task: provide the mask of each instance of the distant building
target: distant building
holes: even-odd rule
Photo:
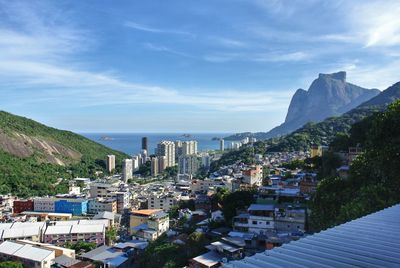
[[[252,204],[248,209],[248,213],[238,215],[234,218],[233,222],[234,230],[242,232],[248,232],[260,234],[265,234],[269,230],[273,230],[275,226],[274,217],[275,209],[274,205],[266,204]]]
[[[33,200],[29,199],[27,200],[14,200],[13,205],[13,213],[15,214],[19,214],[26,211],[33,211],[34,209],[34,204]]]
[[[179,158],[178,171],[179,174],[184,174],[193,175],[197,173],[200,167],[200,160],[198,156],[194,154],[192,155],[184,155]]]
[[[123,180],[125,183],[130,179],[132,179],[133,173],[133,160],[131,159],[124,159],[122,163],[122,176]]]
[[[129,192],[125,191],[120,191],[117,189],[112,187],[112,185],[104,183],[94,183],[90,185],[89,194],[90,192],[90,197],[95,198],[105,198],[103,199],[113,198],[117,200],[117,211],[118,213],[122,213],[124,209],[128,207],[129,205]]]
[[[349,147],[348,157],[348,161],[349,165],[360,155],[364,152],[363,151],[362,148],[357,146],[358,147]]]
[[[191,141],[186,141],[182,142],[182,155],[193,155],[197,154],[197,152],[198,142],[193,140]]]
[[[201,156],[201,166],[207,169],[209,169],[211,162],[211,158],[209,154],[207,153],[202,155]]]
[[[115,155],[107,155],[106,162],[106,168],[109,173],[111,173],[115,168]]]
[[[225,147],[224,143],[224,139],[220,139],[220,151],[224,151]]]
[[[144,150],[148,151],[149,147],[148,149],[148,138],[146,137],[142,137],[142,148],[141,146],[142,150]]]
[[[165,168],[166,170],[167,164],[167,160],[166,156],[160,156],[156,157],[158,158],[158,172],[160,173],[164,172]]]
[[[138,171],[141,164],[141,158],[138,157],[140,156],[133,156],[132,161],[132,166],[133,172],[134,172]]]
[[[64,199],[54,198],[36,198],[33,200],[34,204],[34,212],[47,212],[66,213],[70,213],[74,216],[81,216],[87,214],[87,210],[88,200],[84,199],[78,199],[68,198]]]
[[[72,221],[58,222],[54,225],[49,225],[44,232],[43,237],[43,242],[58,245],[63,245],[66,243],[76,243],[79,241],[91,242],[97,245],[104,245],[105,241],[105,233],[108,222],[107,220],[82,220],[78,221]]]
[[[158,176],[159,172],[159,165],[158,161],[159,162],[157,157],[153,157],[151,160],[151,176]]]
[[[172,207],[177,206],[180,199],[180,195],[170,194],[163,194],[161,195],[154,195],[148,198],[148,208],[151,209],[161,209],[165,211],[169,211]]]
[[[169,230],[169,218],[168,214],[160,210],[145,209],[147,210],[138,210],[132,211],[130,218],[130,234],[138,238],[142,238],[149,241],[153,241],[163,234]]]
[[[175,143],[171,141],[162,141],[158,144],[157,149],[157,155],[160,156],[165,156],[166,158],[166,167],[170,167],[175,166]]]
[[[262,185],[263,175],[263,169],[261,165],[257,165],[254,167],[250,167],[252,168],[243,171],[243,183],[245,183],[251,185],[261,186]]]
[[[92,199],[88,201],[88,213],[93,214],[97,214],[97,213],[106,211],[108,212],[117,213],[117,203],[116,199],[112,198],[106,199],[100,198],[96,198],[98,199]]]
[[[145,164],[148,159],[148,151],[144,149],[142,149],[140,155],[141,164]]]
[[[176,160],[179,159],[179,158],[183,153],[182,141],[178,140],[174,142],[175,146],[175,158]]]

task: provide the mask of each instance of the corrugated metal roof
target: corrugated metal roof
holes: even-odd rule
[[[400,204],[366,216],[301,239],[247,258],[239,261],[233,261],[223,265],[227,268],[245,268],[268,267],[400,267]]]

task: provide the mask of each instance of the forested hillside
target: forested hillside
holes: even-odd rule
[[[104,171],[104,159],[107,154],[115,154],[118,163],[128,156],[120,152],[108,148],[79,135],[68,131],[64,131],[49,127],[29,119],[1,111],[0,114],[0,193],[11,193],[23,196],[52,194],[66,191],[68,179],[78,176],[93,176],[96,170]],[[64,180],[57,179],[62,177]]]
[[[317,191],[312,200],[311,205],[312,214],[311,217],[311,224],[315,231],[327,228],[362,216],[400,202],[400,176],[400,101],[395,101],[386,111],[367,118],[352,127],[350,135],[338,137],[341,141],[334,140],[334,147],[358,144],[362,146],[364,153],[353,162],[350,168],[350,175],[348,179],[341,179],[335,176],[329,176],[325,178],[318,184]]]

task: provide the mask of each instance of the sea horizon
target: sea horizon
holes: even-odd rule
[[[173,141],[180,140],[184,141],[187,140],[196,140],[198,143],[198,151],[214,150],[219,149],[219,141],[212,138],[223,138],[233,134],[234,133],[220,132],[199,133],[171,132],[129,132],[80,132],[81,135],[94,141],[104,145],[112,149],[120,151],[130,155],[134,155],[140,153],[141,149],[141,141],[142,137],[147,137],[149,146],[149,154],[154,154],[158,143],[163,140],[169,140]],[[190,135],[190,137],[186,137],[182,135]],[[227,147],[229,143],[225,143],[225,147]]]

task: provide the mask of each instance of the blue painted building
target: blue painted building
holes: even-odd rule
[[[55,201],[55,212],[58,213],[70,213],[74,216],[79,216],[87,214],[88,204],[88,200],[82,199],[61,199],[63,200],[59,200]]]

